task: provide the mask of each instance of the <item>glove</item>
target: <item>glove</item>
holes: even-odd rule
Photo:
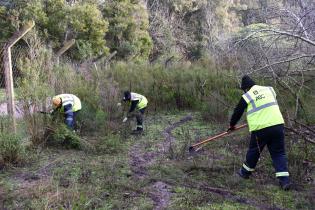
[[[231,131],[235,130],[235,126],[230,126],[227,131],[227,132],[231,132]]]
[[[125,123],[128,119],[126,116],[123,120],[123,123]]]

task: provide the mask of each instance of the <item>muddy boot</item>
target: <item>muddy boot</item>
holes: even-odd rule
[[[139,135],[143,133],[143,128],[141,127],[137,127],[137,129],[133,130],[131,134],[135,135]]]
[[[130,133],[133,135],[139,135],[143,134],[143,131],[135,130],[134,130]]]
[[[281,189],[285,191],[290,190],[290,189],[292,185],[290,182],[289,178],[287,177],[281,177],[283,178],[279,178],[279,184]]]
[[[246,171],[241,168],[238,172],[238,174],[241,178],[245,179],[249,179],[249,178],[251,174],[252,173],[250,173]]]

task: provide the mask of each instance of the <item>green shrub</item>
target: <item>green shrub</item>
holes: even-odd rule
[[[82,110],[77,114],[76,121],[79,130],[81,134],[92,133],[100,130],[100,129],[105,127],[106,117],[106,112],[105,114],[102,110],[98,110],[91,106],[91,105],[84,102],[82,104]]]
[[[9,117],[7,116],[0,116],[0,133],[5,133],[3,132],[7,131],[10,126],[10,122],[11,122]]]
[[[129,90],[145,95],[149,101],[148,110],[171,110],[175,109],[186,110],[184,109],[203,111],[205,117],[204,119],[208,118],[217,119],[218,116],[222,120],[227,118],[228,109],[231,109],[236,105],[242,94],[234,78],[227,77],[224,75],[226,71],[219,72],[213,67],[205,66],[205,63],[190,65],[178,65],[165,68],[160,65],[153,65],[122,63],[114,64],[109,71],[103,71],[107,76],[105,78],[111,77],[114,81],[118,83],[120,88],[124,90]],[[205,115],[212,115],[207,118]]]
[[[203,120],[208,121],[212,121],[227,122],[228,120],[228,108],[218,102],[216,103],[214,103],[210,101],[206,102],[201,105],[200,108],[201,115]]]
[[[138,61],[147,60],[151,51],[153,44],[152,40],[148,32],[149,30],[149,19],[147,11],[138,3],[130,0],[123,1],[107,1],[103,8],[103,14],[105,18],[109,21],[109,28],[108,32],[105,37],[109,46],[112,51],[117,51],[116,58],[128,60],[131,59]],[[132,17],[136,16],[136,18]]]
[[[16,164],[23,160],[23,157],[25,153],[25,149],[23,145],[21,143],[21,137],[11,133],[0,133],[0,155],[1,159],[0,160],[0,165],[2,161],[2,164]]]
[[[51,137],[52,137],[49,141],[48,143],[52,144],[61,145],[69,149],[71,148],[76,149],[81,149],[82,147],[80,146],[82,146],[80,137],[74,132],[68,129],[66,125],[64,124],[60,124],[53,133]]]

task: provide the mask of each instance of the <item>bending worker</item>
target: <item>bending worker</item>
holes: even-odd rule
[[[136,131],[135,129],[134,132],[138,133],[142,133],[143,131],[143,119],[144,113],[148,103],[148,101],[146,97],[142,95],[133,92],[127,91],[125,91],[123,101],[125,102],[129,102],[130,104],[129,113],[128,111],[127,117],[124,118],[123,122],[125,122],[131,117],[136,117],[137,125]]]
[[[243,76],[241,84],[241,88],[244,92],[236,108],[235,109],[230,121],[230,128],[227,130],[233,130],[241,117],[245,109],[247,110],[247,118],[249,129],[251,133],[251,138],[245,161],[242,167],[238,173],[242,178],[248,179],[254,170],[259,159],[261,152],[266,144],[271,156],[276,173],[275,175],[279,180],[280,187],[285,190],[289,189],[290,185],[286,153],[285,154],[284,131],[284,121],[276,99],[276,93],[272,87],[262,86],[256,85],[254,81],[248,76]]]
[[[59,111],[64,114],[65,123],[70,129],[74,130],[75,124],[75,119],[78,112],[82,108],[80,99],[76,96],[72,94],[61,94],[53,97],[52,101],[53,105],[53,113],[57,111]]]

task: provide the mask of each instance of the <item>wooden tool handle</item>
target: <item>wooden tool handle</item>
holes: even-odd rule
[[[194,147],[199,146],[208,142],[216,139],[226,135],[234,131],[238,130],[242,128],[247,127],[247,124],[243,124],[243,125],[236,127],[235,128],[235,129],[230,132],[227,132],[227,131],[217,135],[209,138],[201,142],[195,144],[190,147]]]

